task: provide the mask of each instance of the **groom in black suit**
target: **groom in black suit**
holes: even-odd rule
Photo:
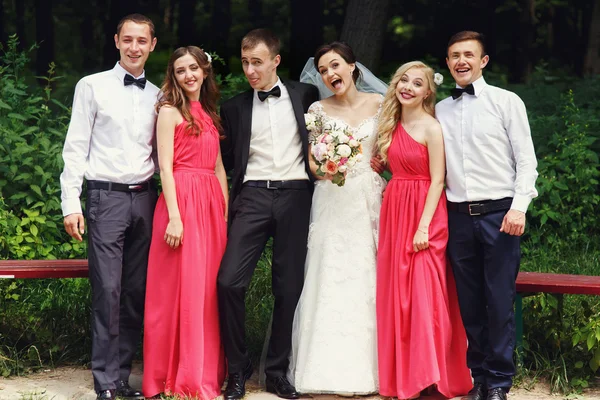
[[[265,368],[267,390],[283,398],[294,399],[300,396],[286,378],[291,342],[292,323],[296,306],[302,290],[313,182],[309,166],[308,136],[303,115],[312,103],[318,100],[318,89],[311,85],[279,79],[276,69],[280,62],[280,40],[268,30],[258,29],[248,33],[242,40],[241,51],[243,70],[252,89],[229,100],[222,105],[221,114],[225,137],[221,146],[223,161],[228,172],[233,169],[230,199],[229,230],[228,241],[218,277],[218,290],[221,331],[228,364],[229,380],[224,396],[226,400],[241,399],[245,393],[245,382],[253,372],[245,341],[245,295],[258,260],[269,237],[273,236],[272,289],[275,299],[272,327]]]

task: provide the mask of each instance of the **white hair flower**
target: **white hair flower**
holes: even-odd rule
[[[211,53],[205,52],[208,62],[209,63],[213,62],[212,61],[212,56],[209,54]]]
[[[443,82],[443,75],[439,73],[435,73],[434,76],[434,83],[438,86],[440,86]]]

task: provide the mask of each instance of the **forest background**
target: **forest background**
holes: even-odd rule
[[[437,98],[445,98],[454,84],[444,62],[447,41],[454,32],[467,29],[484,32],[491,61],[485,71],[486,81],[516,92],[526,103],[539,165],[538,196],[528,211],[528,228],[523,240],[522,270],[593,275],[600,275],[600,191],[598,183],[600,172],[600,0],[397,0],[166,0],[150,1],[0,0],[0,237],[0,259],[86,258],[86,244],[74,242],[63,231],[60,204],[59,176],[62,169],[61,151],[69,120],[74,85],[83,76],[112,67],[119,57],[112,38],[119,18],[131,12],[141,12],[155,21],[158,44],[145,66],[149,80],[160,85],[170,53],[178,46],[197,45],[214,55],[223,100],[248,88],[239,61],[239,41],[249,29],[268,26],[283,39],[281,75],[297,80],[303,65],[320,44],[340,39],[351,44],[359,60],[386,82],[401,63],[420,58],[446,77]],[[0,280],[0,376],[23,374],[43,367],[70,364],[87,365],[90,356],[89,285],[86,279],[27,280]],[[557,391],[578,391],[592,383],[600,365],[600,304],[595,297],[575,296],[557,297],[541,294],[524,299],[525,338],[518,379],[525,386],[543,378]],[[258,358],[272,307],[270,288],[270,248],[265,249],[247,297],[247,332],[253,355]]]

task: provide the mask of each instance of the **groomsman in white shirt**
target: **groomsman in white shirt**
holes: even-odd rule
[[[125,16],[119,23],[114,39],[121,56],[113,69],[81,78],[76,86],[70,123],[63,151],[64,169],[61,175],[62,205],[65,229],[75,239],[81,241],[85,226],[80,200],[83,181],[85,177],[87,189],[86,213],[88,229],[88,254],[90,281],[92,289],[92,370],[97,399],[110,400],[120,397],[144,399],[142,393],[130,387],[128,382],[133,357],[136,351],[142,327],[148,254],[151,237],[152,221],[157,194],[151,182],[155,167],[152,157],[156,115],[154,107],[159,89],[145,79],[144,64],[157,43],[152,21],[139,13]]]
[[[506,400],[515,372],[513,357],[515,342],[514,300],[516,293],[516,282],[520,261],[520,237],[524,232],[526,219],[525,214],[532,199],[538,195],[535,187],[537,163],[524,104],[516,94],[487,84],[481,73],[490,59],[485,50],[483,36],[478,32],[464,31],[456,34],[450,39],[447,49],[447,64],[456,84],[451,96],[436,105],[436,116],[443,127],[447,169],[446,177],[449,221],[449,235],[448,252],[456,282],[462,317],[468,339],[467,363],[474,380],[474,387],[463,400]]]

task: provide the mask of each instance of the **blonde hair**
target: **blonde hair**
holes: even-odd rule
[[[393,76],[384,98],[377,131],[378,139],[377,143],[378,153],[385,163],[387,160],[387,154],[392,141],[392,136],[401,118],[401,105],[396,95],[396,88],[401,78],[409,69],[416,68],[423,69],[427,80],[429,89],[431,92],[423,101],[423,109],[429,114],[435,117],[436,85],[434,82],[434,72],[432,68],[420,61],[411,61],[400,66]]]

